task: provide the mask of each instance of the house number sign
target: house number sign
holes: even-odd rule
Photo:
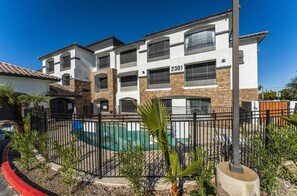
[[[173,65],[175,66],[171,66],[170,69],[170,73],[175,73],[184,72],[184,66],[182,65]]]

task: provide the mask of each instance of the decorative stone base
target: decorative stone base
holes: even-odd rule
[[[243,174],[236,173],[232,173],[229,168],[229,162],[223,162],[218,164],[216,168],[217,184],[217,191],[218,195],[223,196],[260,196],[260,181],[258,176],[254,171],[249,168],[245,166],[243,166]]]

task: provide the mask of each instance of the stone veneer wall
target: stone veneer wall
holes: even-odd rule
[[[74,104],[76,108],[76,113],[80,114],[83,113],[84,107],[86,108],[86,114],[91,114],[93,113],[93,109],[91,101],[91,82],[89,81],[84,81],[75,79],[71,79],[70,81],[70,85],[69,87],[71,91],[78,93],[82,96],[78,97],[75,97],[74,100]]]
[[[115,69],[101,69],[96,72],[92,72],[90,73],[91,87],[91,95],[92,99],[91,100],[93,104],[95,100],[108,100],[109,104],[109,112],[111,113],[115,113],[116,111],[116,103],[117,83],[117,70]],[[95,81],[94,79],[97,74],[107,74],[108,80],[108,90],[103,92],[96,92],[95,89]]]
[[[210,98],[212,107],[232,107],[232,91],[230,88],[230,67],[224,68],[217,68],[216,72],[217,80],[217,87],[207,88],[184,88],[184,84],[185,82],[184,77],[184,73],[172,74],[170,76],[170,90],[156,90],[158,91],[147,90],[147,77],[140,78],[140,104],[143,104],[149,99],[157,97],[161,98],[162,97],[187,96],[193,96],[197,97]],[[257,88],[253,89],[240,89],[240,102],[246,100],[258,100],[258,89]]]

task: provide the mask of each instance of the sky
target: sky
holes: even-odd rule
[[[206,16],[230,9],[232,5],[232,0],[124,0],[17,0],[0,0],[0,61],[7,62],[32,69],[41,69],[41,62],[38,57],[68,45],[74,42],[85,45],[95,42],[110,36],[114,36],[127,43],[141,39],[144,35]],[[292,77],[297,76],[297,0],[240,0],[240,34],[242,35],[269,30],[269,34],[259,46],[258,67],[259,85],[263,85],[266,90],[282,90]]]

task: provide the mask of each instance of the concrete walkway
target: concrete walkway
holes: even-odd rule
[[[2,171],[0,171],[0,196],[16,196],[20,195],[16,193],[13,189],[8,183],[4,177],[3,178]],[[1,170],[2,160],[2,153],[4,149],[4,148],[9,141],[9,139],[5,139],[4,141],[0,141],[0,168]]]

